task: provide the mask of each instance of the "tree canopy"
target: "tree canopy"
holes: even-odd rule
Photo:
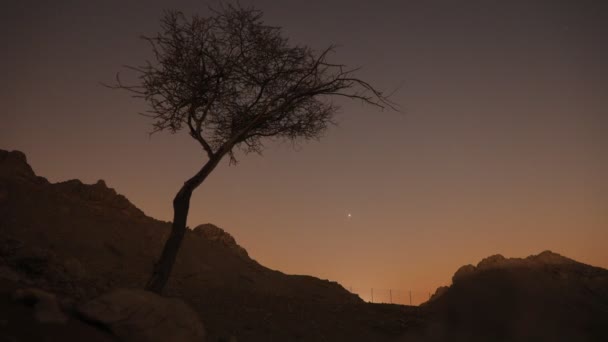
[[[354,77],[355,69],[349,69],[345,65],[330,63],[328,59],[334,49],[333,45],[318,53],[306,46],[293,45],[282,33],[280,28],[266,25],[262,19],[262,11],[226,5],[208,17],[194,16],[190,18],[177,11],[167,11],[161,21],[161,30],[157,35],[143,38],[150,43],[155,60],[139,67],[128,67],[139,73],[139,84],[133,86],[123,85],[118,78],[118,87],[126,89],[145,99],[151,105],[147,115],[154,117],[153,131],[169,130],[174,133],[184,128],[196,139],[211,158],[219,153],[228,153],[234,161],[233,147],[237,147],[246,152],[261,152],[264,138],[308,139],[318,137],[331,122],[337,107],[331,100],[330,96],[341,96],[360,100],[381,108],[393,106],[384,95],[366,82]]]

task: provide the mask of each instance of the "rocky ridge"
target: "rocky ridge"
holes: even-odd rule
[[[455,273],[452,279],[453,283],[460,281],[461,279],[476,275],[484,271],[491,270],[517,268],[527,268],[531,269],[536,268],[543,268],[553,266],[570,267],[581,264],[573,260],[548,250],[542,252],[537,255],[532,255],[525,258],[506,258],[499,254],[494,255],[484,258],[475,266],[470,264],[460,267]]]

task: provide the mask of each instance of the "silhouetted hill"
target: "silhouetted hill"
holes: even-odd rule
[[[74,180],[53,184],[35,174],[21,151],[0,151],[0,279],[14,285],[6,287],[34,286],[76,301],[92,298],[116,288],[142,288],[146,282],[170,229],[170,224],[149,217],[102,181],[90,185]],[[412,309],[394,306],[370,306],[338,284],[309,276],[287,275],[264,267],[251,258],[230,234],[211,224],[198,226],[187,233],[167,289],[166,295],[182,297],[191,304],[200,315],[214,342],[220,336],[237,336],[240,341],[266,341],[270,340],[285,341],[349,340],[354,341],[385,340],[399,335],[417,321]]]
[[[439,289],[430,301],[419,308],[395,305],[368,304],[336,283],[307,276],[287,275],[264,267],[251,258],[229,233],[211,224],[197,226],[187,233],[167,289],[167,295],[181,297],[197,311],[209,332],[209,341],[235,336],[242,341],[608,341],[608,270],[583,264],[548,251],[522,259],[494,255],[483,260],[477,266],[465,265],[454,274],[452,286]],[[16,319],[20,324],[9,328],[23,331],[36,322],[24,308],[10,300],[10,293],[18,288],[36,287],[58,294],[62,301],[83,301],[117,288],[142,288],[169,232],[170,224],[147,216],[127,199],[101,181],[91,186],[75,180],[52,184],[36,175],[21,152],[0,150],[0,314],[0,322]],[[73,318],[62,328],[41,330],[59,340],[82,339],[105,341],[110,337]],[[33,327],[26,336],[37,336]],[[4,337],[0,326],[0,341]]]
[[[453,276],[453,284],[448,288],[440,288],[430,301],[423,306],[434,313],[435,319],[431,329],[438,340],[446,340],[467,341],[473,340],[498,341],[608,341],[608,270],[583,264],[549,251],[524,258],[505,258],[500,255],[491,256],[482,260],[477,266],[467,265],[460,268]]]

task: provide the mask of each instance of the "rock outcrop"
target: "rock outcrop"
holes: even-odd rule
[[[456,271],[452,278],[452,282],[455,283],[459,281],[459,280],[470,276],[475,273],[476,269],[476,267],[470,264],[461,267]]]
[[[453,284],[473,276],[478,275],[480,272],[493,270],[526,268],[530,269],[535,268],[544,268],[554,266],[570,267],[577,264],[582,265],[571,259],[562,256],[556,253],[547,250],[537,255],[532,255],[525,258],[506,258],[499,254],[490,256],[483,259],[475,266],[469,264],[461,267],[456,271],[452,279]]]
[[[435,313],[436,324],[435,329],[441,332],[439,340],[464,341],[488,341],[497,340],[520,341],[599,341],[608,340],[608,334],[604,327],[608,317],[608,270],[580,263],[549,251],[523,258],[506,258],[501,255],[493,255],[482,260],[476,266],[468,265],[462,267],[454,274],[452,286],[440,288],[424,307]]]
[[[24,153],[20,151],[10,151],[0,150],[0,179],[10,179],[14,181],[25,182],[32,182],[49,183],[42,177],[37,177],[30,165],[28,164],[27,159]]]
[[[233,236],[222,229],[212,224],[203,224],[194,228],[192,231],[195,236],[199,236],[210,241],[217,242],[228,248],[232,250],[239,255],[244,257],[248,257],[248,254],[246,250],[236,243],[236,241]]]

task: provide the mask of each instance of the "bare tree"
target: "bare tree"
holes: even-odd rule
[[[143,37],[150,45],[154,54],[154,60],[138,67],[126,67],[137,72],[138,80],[135,85],[123,84],[117,74],[117,83],[112,87],[127,90],[146,100],[150,107],[146,114],[154,119],[153,132],[167,130],[173,133],[185,129],[197,141],[208,156],[208,160],[196,174],[185,182],[173,200],[174,215],[171,233],[146,287],[153,292],[161,293],[166,284],[185,233],[190,201],[193,192],[228,154],[231,162],[236,162],[234,151],[238,149],[247,152],[262,152],[264,139],[282,138],[290,140],[317,138],[327,127],[338,107],[329,100],[336,95],[357,100],[380,108],[393,107],[384,95],[369,84],[353,75],[356,70],[328,62],[333,47],[317,52],[306,46],[293,45],[283,36],[280,28],[263,24],[261,11],[226,4],[207,17],[194,16],[189,18],[180,12],[168,11],[162,19],[160,32],[153,37]]]

